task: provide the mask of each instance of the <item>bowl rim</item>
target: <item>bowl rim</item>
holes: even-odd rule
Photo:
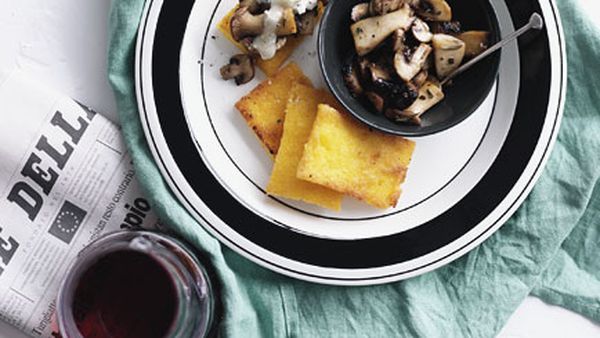
[[[478,101],[469,112],[457,118],[445,123],[440,123],[439,127],[433,128],[434,125],[419,129],[413,130],[402,130],[389,128],[375,123],[368,118],[355,111],[338,92],[334,87],[330,72],[325,65],[323,52],[325,48],[325,44],[323,36],[328,25],[326,23],[333,6],[326,6],[321,18],[317,34],[317,56],[319,67],[325,83],[330,91],[336,99],[348,112],[353,117],[370,128],[392,135],[410,137],[424,137],[440,133],[456,126],[464,121],[475,113],[489,95],[498,78],[499,68],[501,57],[501,50],[488,56],[488,58],[495,58],[493,65],[493,80],[488,83],[484,94]],[[491,19],[490,21],[497,41],[502,39],[498,20],[498,16],[493,6],[489,2],[484,1],[489,10]],[[330,0],[331,3],[338,1],[348,1],[346,0]]]

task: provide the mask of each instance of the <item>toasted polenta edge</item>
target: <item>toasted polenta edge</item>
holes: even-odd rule
[[[291,62],[277,72],[274,76],[263,81],[249,93],[236,102],[235,106],[244,118],[249,126],[254,132],[270,155],[273,156],[278,152],[285,116],[285,112],[290,88],[295,82],[307,85],[312,86],[310,79],[304,75],[301,69],[293,62]]]
[[[270,178],[266,190],[269,195],[287,198],[301,201],[337,211],[341,210],[341,205],[344,194],[318,184],[296,178],[296,171],[304,150],[304,145],[308,141],[319,103],[336,101],[327,91],[315,89],[311,86],[299,83],[295,83],[291,88],[287,103],[282,137]]]
[[[305,146],[304,154],[298,166],[297,177],[304,180],[325,186],[363,201],[375,207],[383,209],[395,206],[401,194],[401,184],[405,181],[406,175],[415,146],[415,142],[396,136],[388,135],[371,129],[359,123],[346,114],[339,111],[327,105],[320,104],[309,140]],[[337,121],[335,128],[345,128],[341,132],[350,134],[365,133],[365,135],[361,135],[361,142],[365,142],[364,136],[370,137],[370,134],[379,139],[372,141],[386,150],[391,145],[403,148],[395,165],[385,168],[385,175],[390,175],[382,179],[393,181],[392,191],[388,191],[383,195],[378,195],[368,184],[373,177],[362,180],[364,174],[373,174],[368,172],[350,173],[357,177],[361,177],[361,180],[344,180],[336,182],[332,176],[332,172],[342,167],[346,169],[350,167],[339,163],[330,166],[331,170],[314,167],[322,164],[321,159],[328,156],[326,147],[325,151],[319,150],[320,142],[324,141],[321,137],[322,129],[326,128],[325,123],[330,123],[331,120]],[[366,159],[375,167],[380,159],[381,153],[377,152],[375,157]],[[343,149],[344,141],[340,140],[334,147]],[[348,175],[348,172],[342,174]]]

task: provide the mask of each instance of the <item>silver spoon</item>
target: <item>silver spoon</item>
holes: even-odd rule
[[[441,86],[445,85],[448,81],[472,67],[472,66],[496,51],[500,49],[513,40],[517,38],[531,29],[539,30],[543,28],[544,25],[542,16],[537,13],[533,13],[529,20],[527,24],[516,31],[510,34],[503,39],[486,50],[476,57],[472,59],[458,68],[452,72],[441,82]]]

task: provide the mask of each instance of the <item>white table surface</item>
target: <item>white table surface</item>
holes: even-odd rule
[[[110,0],[53,0],[49,1],[35,0],[0,0],[0,70],[9,70],[18,68],[74,98],[91,106],[112,120],[117,121],[115,101],[107,81],[106,65],[107,31],[107,18],[110,5]],[[600,326],[579,315],[561,308],[548,305],[533,297],[528,297],[515,312],[498,337],[514,338],[591,337],[600,337]],[[0,338],[9,337],[25,337],[21,333],[0,321]],[[582,5],[589,7],[589,13],[599,13],[600,3],[594,0],[579,0]]]

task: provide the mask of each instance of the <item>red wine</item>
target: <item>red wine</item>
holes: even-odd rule
[[[173,281],[166,269],[154,258],[141,252],[130,250],[119,250],[102,257],[85,271],[77,284],[72,304],[73,314],[77,328],[84,337],[144,338],[163,337],[168,333],[176,317],[178,304],[176,289]]]

